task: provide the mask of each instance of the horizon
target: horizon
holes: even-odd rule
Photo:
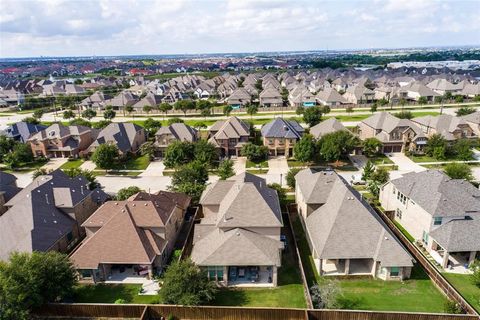
[[[64,0],[5,0],[0,3],[0,58],[82,57],[229,54],[287,52],[312,52],[447,47],[474,47],[480,45],[480,2],[472,0],[414,1],[404,0],[322,1],[304,0],[295,2],[282,0],[214,1],[179,0],[174,2],[162,0],[131,0],[127,1],[109,0],[68,1]]]

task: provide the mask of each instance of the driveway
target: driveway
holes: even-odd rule
[[[146,170],[139,175],[139,176],[146,177],[156,177],[163,176],[163,172],[165,168],[165,166],[161,160],[156,160],[158,161],[154,161],[150,162],[149,166],[145,169]]]
[[[389,153],[391,154],[386,154],[394,163],[394,164],[398,166],[398,171],[407,172],[419,172],[427,170],[427,169],[421,166],[413,161],[402,153]]]
[[[289,169],[287,161],[288,160],[284,157],[275,157],[277,158],[272,158],[268,160],[268,165],[269,169],[267,173],[268,174],[281,174],[285,175],[288,173]]]
[[[81,164],[79,168],[83,170],[94,171],[96,167],[95,163],[92,162],[94,161],[88,160]]]
[[[362,155],[349,155],[349,157],[353,164],[356,168],[361,169],[365,166],[368,161],[368,159],[366,156]]]
[[[247,161],[246,157],[238,157],[235,159],[233,159],[234,164],[233,167],[234,170],[236,175],[240,174],[246,171],[246,161]]]
[[[30,184],[33,180],[32,173],[34,172],[12,172],[13,175],[17,178],[16,182],[18,187],[23,188],[24,188]]]
[[[47,170],[47,172],[56,170],[59,168],[68,161],[68,158],[52,158],[43,166],[42,167],[42,168]]]

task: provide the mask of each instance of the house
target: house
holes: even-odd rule
[[[7,207],[4,205],[22,189],[18,187],[16,182],[17,178],[13,175],[2,171],[0,171],[0,216],[7,211]]]
[[[334,89],[332,88],[327,88],[322,91],[319,91],[316,96],[316,99],[318,103],[325,106],[334,107],[340,106],[340,105],[349,103],[348,102],[348,101]]]
[[[480,82],[475,84],[469,83],[467,83],[459,93],[467,97],[472,98],[477,97],[475,96],[480,96]]]
[[[0,218],[0,260],[6,260],[11,252],[16,251],[24,252],[41,251],[54,251],[67,252],[73,248],[85,234],[85,230],[80,225],[109,197],[100,189],[89,190],[89,181],[83,176],[71,178],[59,169],[49,174],[40,176],[10,199],[5,205],[8,209]]]
[[[183,123],[174,123],[166,127],[161,127],[155,134],[155,140],[154,144],[155,150],[155,155],[158,157],[163,157],[165,150],[168,146],[170,144],[175,141],[181,141],[194,142],[199,139],[199,132],[195,129]]]
[[[398,92],[399,97],[404,99],[418,101],[422,97],[427,99],[427,101],[434,101],[435,96],[436,97],[441,95],[420,82],[416,81],[417,82],[412,82],[405,86],[399,88]]]
[[[353,275],[368,275],[385,280],[402,280],[410,277],[413,258],[389,229],[378,215],[361,196],[358,192],[351,187],[344,179],[333,171],[322,171],[316,172],[311,169],[304,169],[295,176],[296,182],[296,201],[299,212],[299,217],[305,230],[307,239],[318,273],[323,276]]]
[[[480,191],[469,182],[461,179],[451,179],[442,172],[437,170],[428,170],[422,172],[405,174],[400,178],[392,180],[383,186],[380,191],[380,202],[383,208],[417,241],[427,250],[434,260],[444,268],[464,272],[467,266],[480,257]]]
[[[439,78],[434,80],[427,84],[427,87],[431,89],[440,95],[443,95],[448,92],[453,93],[460,92],[463,88],[456,84],[454,84],[443,78]]]
[[[300,140],[305,130],[296,120],[288,120],[278,117],[263,126],[261,130],[263,141],[263,145],[267,147],[270,155],[273,156],[284,156],[289,157],[293,156],[293,149],[296,142]]]
[[[214,123],[209,130],[209,142],[216,146],[220,153],[220,157],[231,156],[239,156],[240,151],[244,144],[248,142],[250,135],[250,125],[238,118],[233,116],[225,120],[220,120]]]
[[[231,286],[239,285],[250,286],[276,286],[278,282],[278,270],[281,266],[281,252],[283,245],[280,239],[283,223],[278,195],[275,190],[268,187],[265,180],[248,173],[244,173],[225,180],[221,180],[207,186],[201,197],[200,201],[203,217],[200,223],[195,225],[192,251],[191,256],[192,261],[207,272],[209,279],[217,281],[220,285]]]
[[[124,278],[152,277],[162,271],[170,256],[184,220],[185,214],[191,199],[185,194],[161,191],[155,194],[141,192],[132,196],[125,201],[108,201],[95,211],[82,225],[86,230],[87,237],[75,252],[71,255],[71,259],[83,280],[90,280],[94,282],[124,279],[123,283],[129,280]]]
[[[143,112],[143,109],[146,105],[147,107],[156,108],[162,101],[162,96],[150,92],[145,95],[146,96],[134,104],[132,106],[136,113],[137,112]]]
[[[252,97],[250,93],[246,90],[243,88],[239,88],[232,92],[232,93],[227,99],[227,103],[235,109],[246,106],[247,104],[251,103]]]
[[[298,85],[292,89],[289,94],[288,99],[289,102],[291,106],[300,107],[298,106],[305,107],[311,107],[316,105],[316,100],[314,95],[303,85]]]
[[[335,118],[333,117],[319,123],[316,125],[310,128],[310,134],[317,140],[327,134],[339,131],[348,131],[348,129],[339,121]]]
[[[355,104],[359,104],[370,103],[374,101],[375,96],[375,92],[372,90],[367,88],[362,85],[355,85],[353,86],[349,86],[343,96],[349,103]]]
[[[429,137],[435,134],[439,134],[443,136],[447,141],[453,141],[458,139],[467,138],[471,139],[478,138],[471,126],[467,122],[467,121],[459,117],[454,116],[445,114],[443,114],[436,116],[426,116],[414,118],[411,120],[421,128],[425,135]]]
[[[475,135],[480,136],[480,112],[478,111],[461,117],[461,119],[467,123],[472,129]]]
[[[76,125],[70,126],[65,126],[55,123],[45,129],[33,134],[27,141],[30,145],[33,153],[35,157],[43,156],[48,158],[63,157],[78,157],[80,153],[85,150],[91,145],[95,138],[96,132],[88,127]]]
[[[143,128],[133,123],[110,123],[108,126],[101,130],[96,138],[86,151],[86,153],[92,154],[99,145],[107,143],[113,144],[117,146],[120,156],[124,156],[129,153],[136,154],[142,144],[146,142],[146,134]]]
[[[100,91],[98,91],[96,92],[82,100],[79,104],[83,109],[90,109],[103,110],[106,106],[106,101],[111,99],[113,97]]]
[[[413,152],[422,152],[427,142],[427,138],[418,125],[407,119],[400,119],[387,112],[379,112],[366,119],[362,120],[357,127],[360,139],[364,140],[368,138],[375,138],[382,142],[382,148],[381,152],[385,153],[398,152],[403,152],[407,150]]]
[[[42,125],[36,125],[22,121],[13,124],[9,126],[4,130],[3,135],[13,139],[22,143],[26,143],[29,137],[33,134],[45,129],[46,127]]]
[[[262,91],[259,96],[260,105],[264,107],[279,107],[283,106],[283,99],[281,94],[277,89],[272,86],[270,86]]]

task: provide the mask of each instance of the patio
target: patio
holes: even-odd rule
[[[273,287],[272,278],[272,274],[271,267],[243,266],[239,267],[229,267],[228,284],[229,286],[238,287],[249,287],[253,286],[258,287]]]
[[[139,272],[138,266],[130,265],[122,265],[120,266],[112,266],[105,281],[103,281],[107,284],[142,284],[150,281],[148,278],[148,270],[140,270]]]

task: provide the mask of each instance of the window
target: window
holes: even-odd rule
[[[442,217],[434,217],[434,225],[441,225],[442,223]]]
[[[67,240],[69,244],[72,240],[73,238],[73,233],[71,232],[70,231],[67,235]]]
[[[401,210],[397,208],[396,211],[396,215],[395,213],[396,218],[401,219],[402,219],[402,212]]]
[[[391,277],[395,277],[399,276],[399,274],[400,268],[398,267],[391,267],[390,270],[390,275]]]
[[[208,277],[210,280],[223,281],[223,266],[208,266],[207,269],[207,273]]]
[[[396,193],[396,192],[395,188],[392,189],[394,196]]]

